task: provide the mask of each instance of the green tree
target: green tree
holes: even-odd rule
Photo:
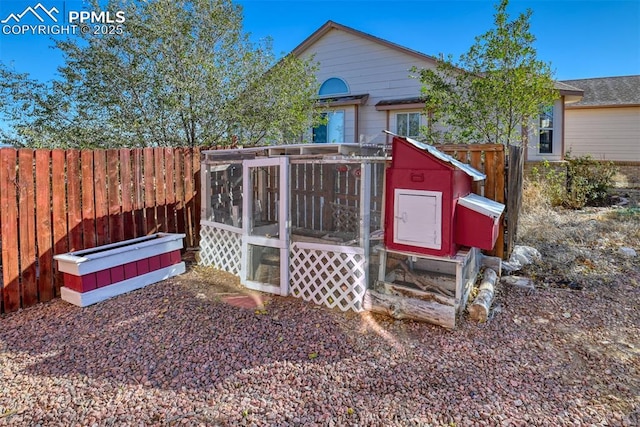
[[[532,14],[531,9],[520,15],[514,20],[510,20],[507,12],[508,0],[502,0],[496,6],[493,28],[475,39],[474,45],[455,63],[451,57],[440,62],[436,68],[419,70],[419,77],[423,85],[422,91],[427,101],[426,109],[432,114],[433,122],[427,132],[429,142],[501,143],[505,145],[520,145],[527,142],[525,129],[533,129],[532,123],[539,115],[542,107],[550,105],[558,98],[549,64],[537,59],[534,45],[535,37],[531,34],[529,20]]]
[[[318,120],[319,115],[314,109],[314,96],[317,91],[314,63],[289,57],[277,61],[269,39],[255,44],[242,29],[242,9],[230,0],[112,0],[106,3],[94,0],[89,7],[95,11],[123,11],[126,21],[112,34],[85,34],[57,42],[65,57],[65,65],[59,69],[62,79],[36,92],[17,90],[15,84],[9,88],[14,100],[30,105],[29,114],[13,115],[19,136],[26,144],[81,147],[171,145],[187,146],[229,144],[233,136],[239,136],[239,142],[246,145],[282,142],[287,135],[300,135]],[[14,73],[11,77],[26,78]]]

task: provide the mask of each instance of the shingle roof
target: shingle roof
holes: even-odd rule
[[[554,84],[554,88],[558,90],[563,94],[569,94],[582,96],[583,94],[583,90],[577,87],[559,81],[555,81]]]
[[[608,77],[571,80],[563,80],[561,83],[567,84],[581,89],[585,92],[582,100],[569,106],[567,108],[597,106],[635,106],[640,105],[640,75],[634,75],[632,76]]]

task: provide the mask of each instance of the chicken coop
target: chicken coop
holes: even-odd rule
[[[239,276],[241,283],[247,288],[282,295],[290,295],[319,304],[346,310],[362,311],[365,292],[378,266],[371,261],[377,259],[372,248],[382,242],[383,183],[386,157],[384,147],[353,144],[304,144],[295,145],[203,151],[202,156],[202,195],[200,262]]]
[[[499,217],[504,206],[471,192],[472,182],[484,180],[484,174],[431,147],[408,138],[394,136],[390,154],[388,146],[351,144],[309,144],[203,151],[202,156],[202,195],[200,263],[237,275],[242,285],[248,288],[285,296],[290,295],[321,305],[356,311],[371,310],[396,315],[417,314],[417,318],[450,327],[455,327],[456,317],[463,309],[481,263],[480,248],[493,246]]]
[[[504,205],[471,192],[473,182],[483,181],[486,177],[483,173],[430,146],[408,138],[394,136],[392,142],[392,161],[386,172],[386,188],[384,224],[384,246],[376,249],[380,255],[378,279],[368,294],[366,308],[394,315],[418,318],[449,327],[455,327],[457,317],[464,309],[482,261],[481,249],[491,250],[496,243],[500,218],[504,209]]]

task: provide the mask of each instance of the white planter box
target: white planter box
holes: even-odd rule
[[[64,274],[64,285],[61,289],[61,296],[63,300],[82,307],[137,289],[185,272],[185,264],[181,260],[180,250],[182,249],[184,234],[157,233],[152,235],[88,249],[56,255],[54,259],[58,262],[58,270]]]

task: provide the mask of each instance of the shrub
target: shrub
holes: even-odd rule
[[[578,209],[588,206],[601,206],[607,202],[609,189],[613,187],[614,179],[617,169],[612,162],[603,162],[595,160],[589,155],[574,158],[567,152],[562,168],[553,165],[545,160],[540,166],[533,167],[525,184],[525,195],[529,200],[530,205],[562,206],[573,209]]]
[[[614,182],[613,177],[617,173],[617,169],[613,163],[594,160],[590,155],[572,158],[569,152],[565,157],[567,161],[567,184],[564,205],[573,209],[579,209],[585,206],[601,206],[607,202],[609,189],[613,186]]]
[[[558,206],[563,204],[566,192],[566,175],[565,171],[552,166],[546,159],[540,166],[533,167],[525,184],[525,190],[531,202],[538,204],[544,204],[552,206]]]

